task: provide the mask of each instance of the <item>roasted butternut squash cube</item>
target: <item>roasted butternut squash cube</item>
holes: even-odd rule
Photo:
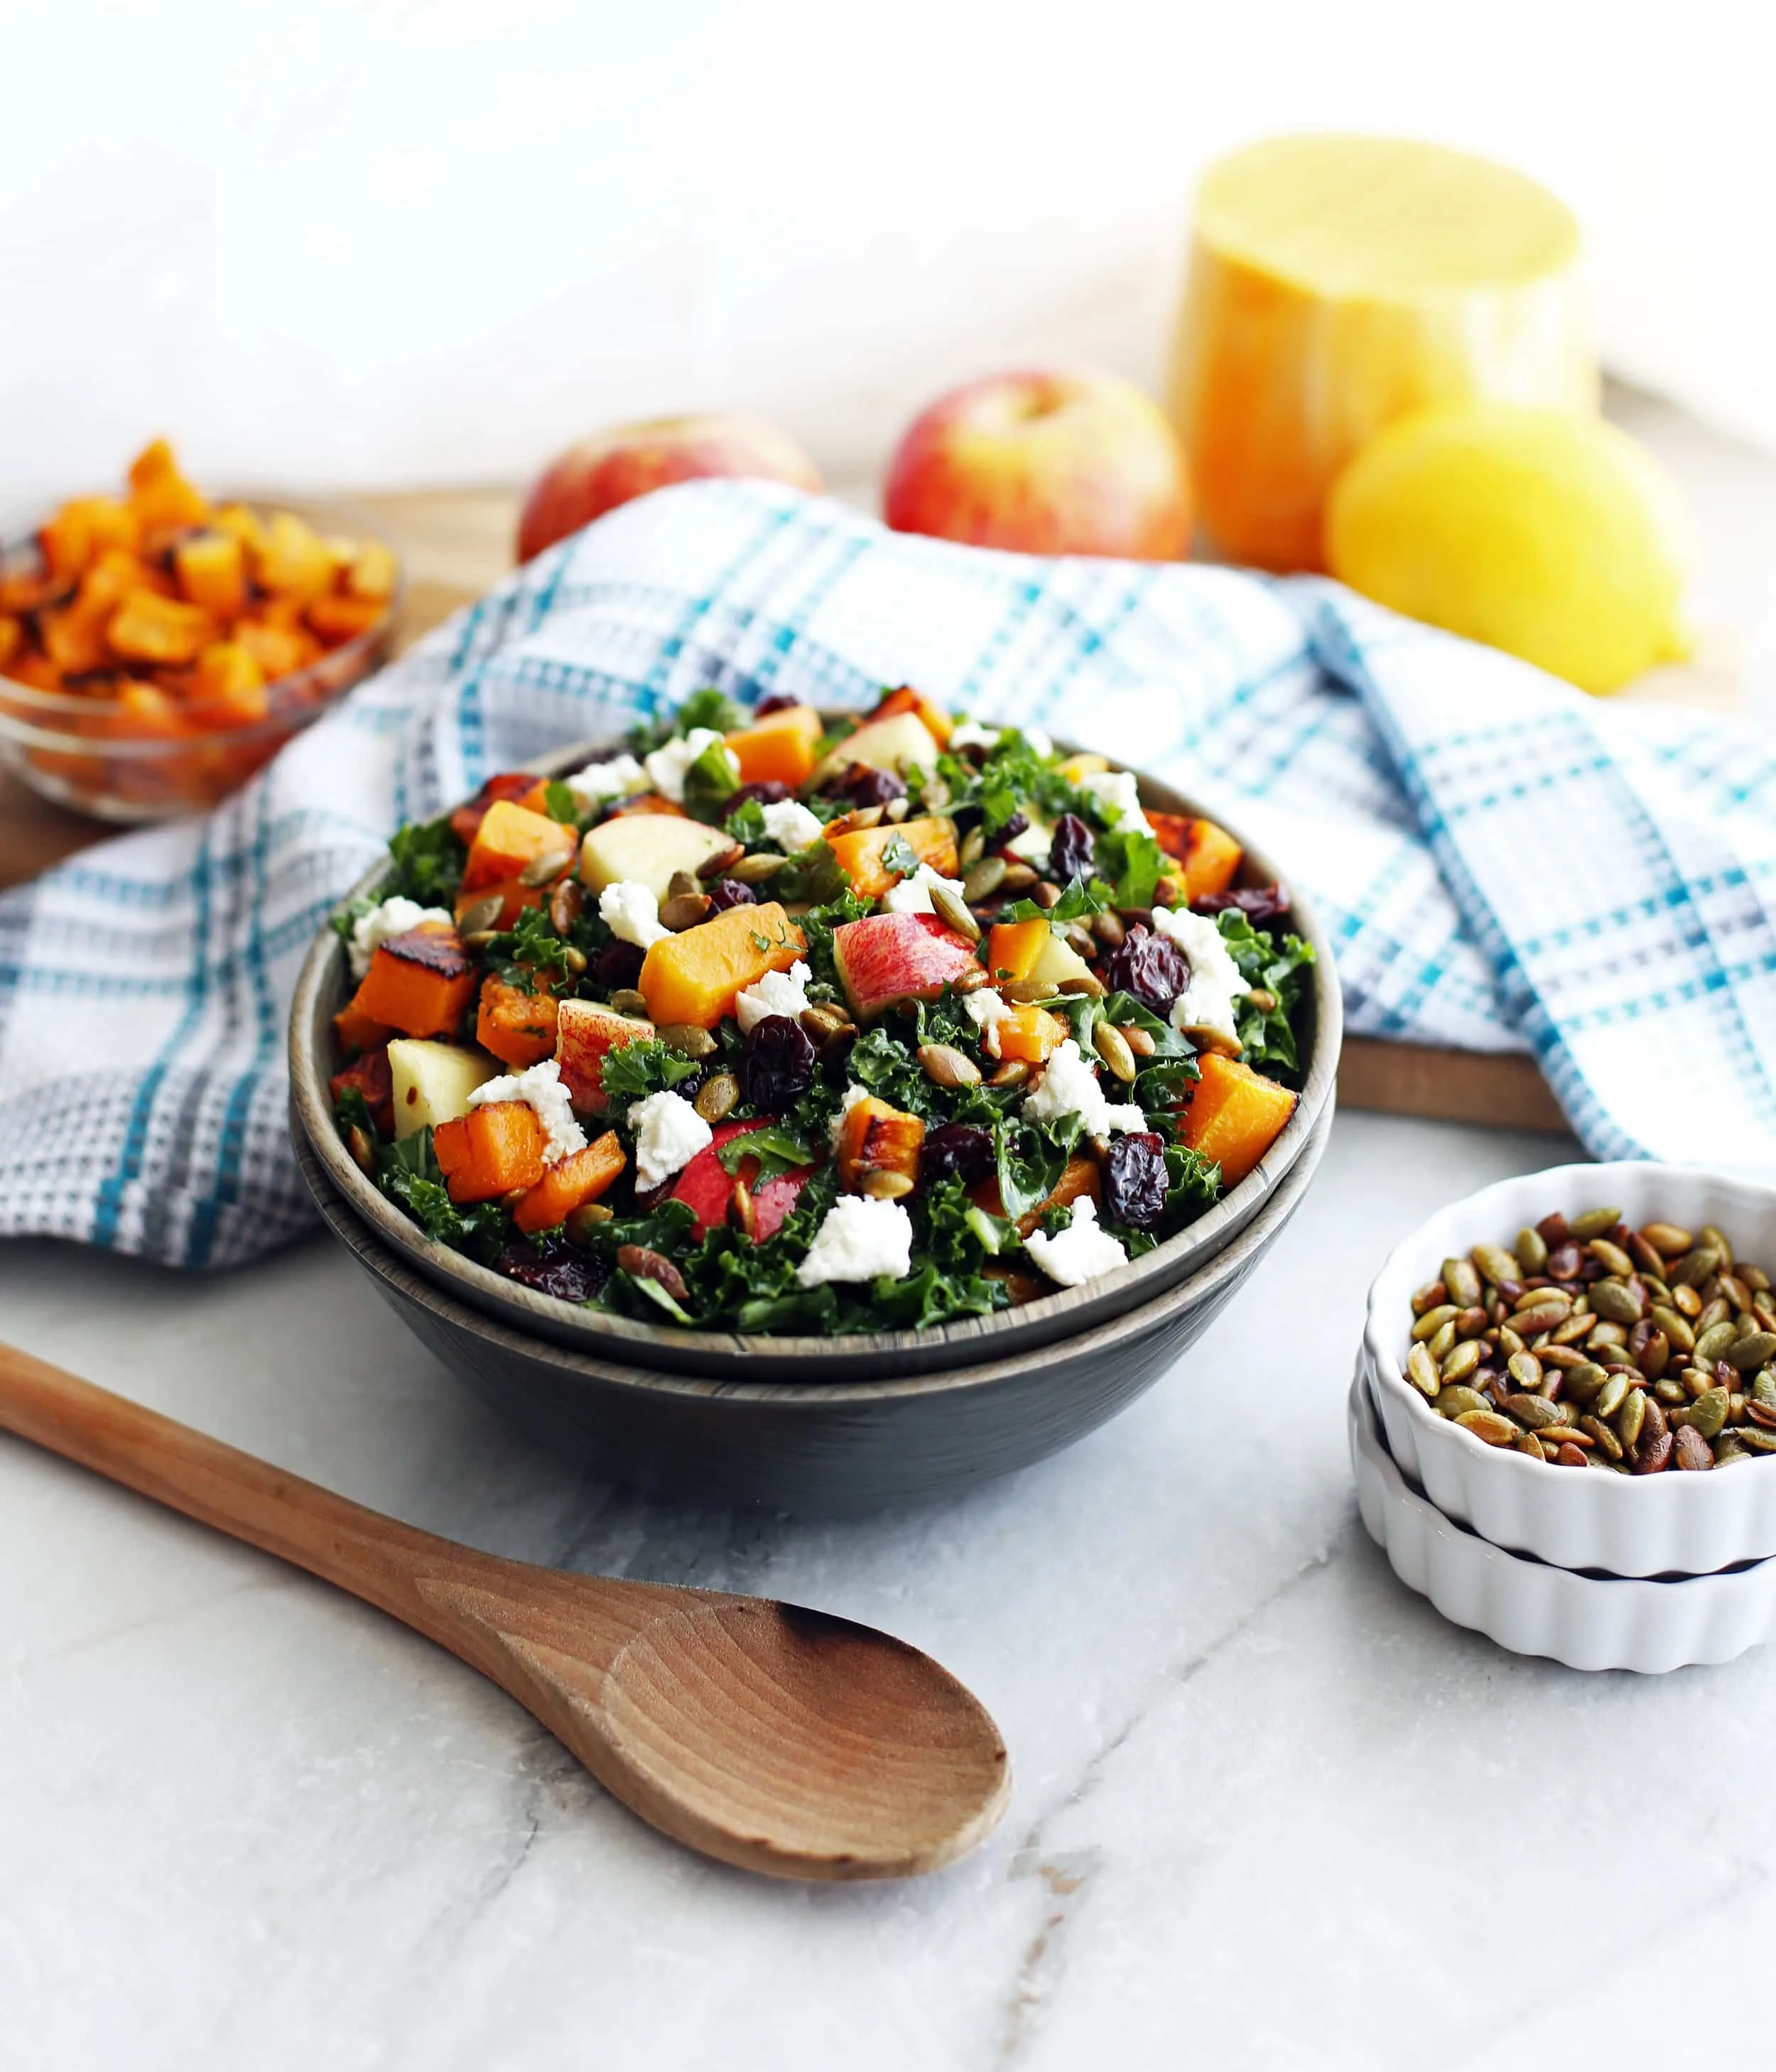
[[[368,632],[378,625],[385,615],[387,606],[384,601],[327,594],[317,598],[306,608],[306,623],[317,636],[328,647],[338,647]]]
[[[192,661],[204,646],[217,639],[219,629],[212,615],[199,606],[138,591],[130,595],[110,619],[108,631],[109,643],[117,656],[126,660],[162,667],[177,667]]]
[[[1045,1063],[1067,1036],[1068,1026],[1063,1018],[1040,1006],[1027,1005],[1014,1009],[1009,1016],[988,1026],[982,1045],[989,1055],[1005,1062]]]
[[[910,712],[922,722],[941,749],[948,744],[954,724],[952,716],[907,685],[888,692],[868,717],[868,724]]]
[[[59,578],[78,578],[106,549],[117,548],[134,551],[139,543],[142,528],[138,516],[128,504],[108,496],[74,499],[62,506],[39,530],[39,542],[47,569]]]
[[[471,844],[461,884],[464,894],[519,878],[547,858],[559,857],[561,871],[569,868],[577,858],[578,845],[574,832],[547,816],[503,799],[492,804],[481,819]]]
[[[0,669],[3,669],[14,656],[23,646],[24,630],[21,620],[11,615],[0,615]]]
[[[228,532],[207,531],[181,541],[174,551],[174,565],[181,592],[187,600],[226,620],[240,617],[246,609],[248,576],[245,550],[240,538]]]
[[[545,992],[528,993],[491,976],[483,983],[479,1005],[476,1040],[482,1047],[519,1071],[553,1054],[556,1050],[557,1005],[553,995]]]
[[[220,730],[256,724],[269,717],[269,699],[263,672],[251,652],[236,642],[215,642],[202,652],[191,671],[186,693],[187,708],[193,719]]]
[[[369,969],[352,1003],[363,1017],[409,1037],[434,1037],[453,1033],[475,997],[477,972],[454,931],[429,922],[384,942],[374,952]]]
[[[1227,890],[1238,874],[1244,855],[1240,844],[1219,824],[1205,819],[1155,812],[1148,816],[1161,848],[1182,866],[1180,875],[1187,902]]]
[[[393,550],[381,541],[368,541],[359,544],[345,572],[344,584],[347,593],[353,598],[386,603],[394,594],[398,578],[397,564]]]
[[[1240,1062],[1211,1052],[1199,1056],[1199,1076],[1182,1120],[1180,1132],[1182,1142],[1220,1166],[1223,1185],[1230,1189],[1249,1175],[1280,1134],[1294,1112],[1299,1096]]]
[[[143,532],[179,529],[204,524],[209,513],[206,498],[181,474],[169,444],[164,440],[155,440],[138,456],[129,469],[130,506]]]
[[[260,617],[241,618],[232,630],[232,639],[250,652],[269,681],[275,681],[298,672],[319,656],[319,643],[306,631],[277,626]]]
[[[519,801],[532,791],[536,781],[528,771],[499,772],[487,778],[474,797],[454,810],[449,816],[452,829],[466,847],[472,843],[487,810],[498,800]]]
[[[993,980],[1021,981],[1030,977],[1052,937],[1052,930],[1046,917],[1030,920],[994,924],[989,935],[985,965]]]
[[[533,1188],[544,1178],[544,1131],[535,1111],[525,1102],[500,1102],[472,1108],[464,1116],[440,1124],[434,1132],[434,1152],[453,1201],[462,1205],[500,1198],[516,1190]]]
[[[696,926],[654,944],[647,952],[637,985],[647,1001],[649,1017],[656,1025],[677,1023],[710,1029],[733,1011],[736,995],[770,972],[787,970],[806,948],[805,938],[779,902],[768,902],[728,909]]]
[[[265,528],[263,544],[257,557],[255,573],[261,587],[276,594],[299,600],[306,606],[331,589],[335,572],[335,559],[326,542],[302,520],[290,512],[273,513]]]
[[[513,1219],[519,1229],[532,1235],[558,1225],[574,1210],[596,1200],[606,1192],[623,1170],[627,1159],[615,1131],[608,1131],[580,1151],[570,1154],[545,1170],[541,1178],[513,1208]]]
[[[841,1185],[852,1193],[885,1194],[895,1199],[911,1192],[916,1182],[925,1129],[923,1120],[872,1096],[867,1096],[845,1111],[837,1149],[837,1164]]]
[[[798,791],[812,774],[824,727],[818,712],[812,706],[800,705],[772,712],[748,727],[728,734],[726,745],[736,758],[742,783],[777,781]]]
[[[39,615],[38,635],[47,656],[60,671],[69,676],[105,668],[112,660],[103,618],[84,610],[77,604]]]
[[[958,869],[954,824],[945,816],[926,816],[825,837],[828,845],[859,898],[879,900],[898,879],[898,874],[886,870],[882,860],[890,843],[899,837],[919,860],[941,875],[954,878]]]

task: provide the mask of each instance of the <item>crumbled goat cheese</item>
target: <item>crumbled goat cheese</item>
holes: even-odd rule
[[[1237,1040],[1234,1003],[1250,990],[1227,947],[1215,918],[1195,915],[1185,907],[1153,909],[1153,929],[1178,944],[1190,968],[1190,983],[1172,1006],[1171,1026],[1181,1030],[1192,1026],[1211,1028],[1231,1039]]]
[[[870,1097],[866,1088],[855,1083],[849,1083],[844,1093],[840,1110],[831,1120],[829,1132],[832,1145],[836,1149],[842,1133],[845,1119],[851,1109],[861,1101]]]
[[[675,803],[683,803],[685,776],[690,767],[709,746],[722,742],[724,737],[717,730],[697,727],[683,737],[667,742],[645,758],[646,775],[656,790]]]
[[[758,1021],[774,1015],[796,1018],[809,1007],[806,989],[812,976],[808,964],[798,960],[787,972],[769,972],[754,985],[740,991],[735,1001],[735,1017],[742,1034],[749,1034]]]
[[[1040,1083],[1022,1104],[1022,1116],[1033,1121],[1053,1121],[1071,1112],[1079,1114],[1087,1135],[1104,1137],[1116,1132],[1142,1133],[1149,1127],[1141,1108],[1136,1104],[1113,1104],[1107,1101],[1092,1065],[1083,1058],[1077,1040],[1070,1037],[1059,1045],[1048,1059]]]
[[[684,1166],[713,1141],[713,1131],[689,1101],[675,1092],[660,1091],[629,1107],[626,1119],[636,1139],[635,1185],[642,1192],[656,1186]]]
[[[640,763],[633,756],[625,754],[607,761],[590,764],[561,779],[576,798],[588,804],[597,804],[610,799],[624,797],[645,788],[648,779]]]
[[[839,1197],[824,1217],[804,1260],[796,1268],[796,1279],[802,1286],[811,1287],[835,1281],[867,1281],[885,1275],[900,1280],[910,1272],[913,1227],[910,1216],[898,1202],[849,1194]]]
[[[1010,1017],[1013,1011],[997,991],[991,987],[982,987],[964,996],[964,1004],[966,1012],[979,1028],[984,1030]]]
[[[1089,796],[1108,820],[1119,828],[1151,832],[1150,825],[1139,802],[1137,780],[1133,773],[1122,771],[1087,774],[1079,780],[1079,787]]]
[[[600,917],[618,938],[645,951],[670,932],[660,923],[657,898],[650,887],[637,881],[621,880],[607,886],[599,895],[598,909]]]
[[[1054,754],[1054,746],[1051,737],[1043,728],[1032,725],[1026,725],[1020,729],[1026,744],[1040,759],[1046,760]]]
[[[954,753],[968,746],[976,746],[990,753],[1001,738],[1001,730],[984,727],[972,719],[967,719],[953,727],[947,746]]]
[[[1098,1226],[1096,1203],[1089,1194],[1081,1194],[1071,1203],[1071,1219],[1067,1227],[1052,1235],[1037,1231],[1026,1240],[1026,1251],[1045,1274],[1063,1287],[1078,1287],[1126,1263],[1127,1255],[1122,1243]]]
[[[468,1094],[468,1106],[476,1108],[504,1102],[520,1101],[530,1106],[537,1116],[545,1133],[544,1161],[551,1166],[572,1153],[585,1149],[588,1141],[574,1115],[568,1088],[562,1083],[557,1060],[549,1058],[515,1075],[499,1076],[483,1083]]]
[[[412,930],[424,923],[441,923],[448,927],[454,926],[452,915],[439,907],[423,907],[405,897],[396,896],[386,899],[355,923],[347,950],[352,976],[360,981],[368,972],[374,952],[385,940]]]
[[[946,886],[959,898],[963,896],[962,882],[948,878],[936,872],[930,865],[921,862],[916,872],[899,880],[884,896],[882,903],[884,911],[909,914],[932,914],[935,911],[931,898],[932,888],[940,886]]]
[[[784,853],[793,854],[806,849],[820,839],[824,827],[817,816],[798,800],[787,800],[764,805],[763,813],[766,836]]]

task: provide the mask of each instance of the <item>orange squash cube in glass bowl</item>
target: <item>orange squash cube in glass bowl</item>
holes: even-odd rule
[[[185,475],[167,442],[156,440],[129,467],[124,494],[74,496],[24,538],[0,543],[0,761],[41,795],[104,820],[131,823],[208,810],[249,778],[331,703],[383,664],[392,651],[402,588],[395,551],[350,512],[310,505],[301,510],[213,501]]]

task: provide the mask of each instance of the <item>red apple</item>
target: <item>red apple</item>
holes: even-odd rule
[[[1009,373],[985,378],[951,391],[925,409],[905,434],[890,464],[884,514],[890,527],[975,545],[1042,554],[1078,554],[1157,561],[1184,558],[1190,549],[1191,507],[1186,460],[1177,434],[1158,407],[1137,388],[1112,374],[1082,371]]]
[[[710,477],[746,477],[781,481],[815,493],[824,487],[813,462],[795,439],[767,421],[738,414],[706,413],[617,426],[591,435],[562,453],[545,471],[526,499],[519,528],[516,557],[521,563],[613,508],[670,483]]]
[[[687,1163],[672,1186],[672,1197],[689,1206],[697,1217],[698,1236],[725,1221],[735,1178],[722,1166],[718,1153],[732,1137],[764,1127],[771,1118],[756,1118],[753,1120],[723,1123],[713,1128],[711,1143]],[[763,1243],[775,1234],[794,1209],[802,1188],[816,1168],[810,1165],[775,1177],[754,1189],[754,1241]],[[740,1176],[748,1178],[758,1169],[757,1159],[742,1159]]]
[[[975,960],[974,947],[933,915],[884,912],[842,925],[833,932],[834,960],[854,1014],[860,1022],[870,1020],[899,1000],[935,998]]]
[[[602,1083],[603,1061],[609,1050],[638,1041],[652,1041],[655,1033],[653,1023],[643,1018],[623,1016],[607,1006],[582,1001],[563,1001],[557,1009],[556,1059],[574,1108],[581,1112],[601,1116],[608,1107]]]

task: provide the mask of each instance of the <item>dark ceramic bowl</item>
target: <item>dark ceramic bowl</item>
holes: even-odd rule
[[[317,1157],[333,1190],[387,1246],[439,1289],[517,1330],[594,1358],[720,1380],[732,1376],[738,1362],[766,1358],[782,1379],[818,1382],[898,1377],[975,1363],[997,1363],[1087,1332],[1181,1285],[1244,1231],[1297,1162],[1332,1101],[1342,1035],[1341,1000],[1330,944],[1309,911],[1296,900],[1290,924],[1318,952],[1302,1029],[1305,1077],[1295,1113],[1258,1167],[1186,1230],[1106,1276],[1008,1310],[933,1329],[831,1338],[696,1331],[570,1306],[524,1288],[430,1239],[358,1170],[334,1123],[327,1082],[339,1064],[331,1018],[350,991],[345,947],[330,928],[312,946],[297,983],[290,1030],[293,1136]],[[1141,796],[1153,810],[1214,817],[1246,846],[1242,883],[1271,885],[1284,876],[1225,816],[1143,776]],[[617,745],[580,745],[532,765],[542,775],[574,768]],[[352,888],[351,897],[378,893],[388,866],[380,865]]]
[[[1334,1104],[1329,1099],[1292,1166],[1240,1232],[1207,1264],[1158,1296],[1042,1349],[892,1378],[845,1379],[842,1355],[824,1383],[781,1379],[771,1339],[757,1338],[720,1380],[644,1369],[552,1342],[446,1293],[383,1240],[343,1197],[299,1128],[294,1133],[301,1171],[324,1219],[405,1323],[475,1392],[555,1449],[585,1460],[600,1475],[657,1494],[808,1516],[845,1516],[949,1494],[1032,1463],[1079,1440],[1141,1396],[1196,1340],[1257,1264],[1304,1198],[1330,1132]]]

